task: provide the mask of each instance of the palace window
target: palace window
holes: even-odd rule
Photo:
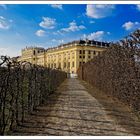
[[[92,57],[88,56],[89,59]]]
[[[36,51],[35,53],[35,49],[33,52],[33,55],[35,55]]]
[[[93,54],[96,55],[96,51],[93,51]]]
[[[85,55],[82,57],[85,58]]]
[[[68,62],[68,68],[70,68],[70,62]]]
[[[88,54],[91,54],[90,50],[89,49]]]
[[[74,62],[72,62],[72,67],[74,67]]]
[[[54,63],[54,68],[56,68],[56,63]]]
[[[83,65],[82,64],[82,62],[79,62],[79,66]]]
[[[64,68],[66,68],[66,62],[64,62]]]
[[[60,62],[58,68],[61,68],[61,64]]]
[[[81,54],[79,57],[80,58],[82,58]]]
[[[85,54],[85,50],[83,50],[83,54]]]
[[[82,50],[80,50],[80,54],[82,54]]]

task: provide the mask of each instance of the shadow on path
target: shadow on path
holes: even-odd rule
[[[78,135],[82,136],[89,135],[87,136],[102,135],[140,135],[140,124],[134,114],[130,111],[128,107],[122,104],[118,101],[113,100],[99,91],[95,88],[84,82],[77,79],[67,79],[58,89],[55,94],[49,95],[48,99],[44,105],[38,107],[32,114],[27,116],[25,121],[22,126],[18,126],[14,131],[12,135],[40,135],[71,136],[73,135],[78,136]]]

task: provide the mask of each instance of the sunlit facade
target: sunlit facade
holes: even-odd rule
[[[33,64],[39,65],[47,67],[54,69],[59,69],[68,73],[72,73],[76,74],[78,68],[83,64],[89,61],[104,51],[109,45],[109,43],[95,41],[85,40],[87,41],[81,40],[79,41],[75,41],[65,44],[63,44],[57,47],[51,48],[50,48],[46,50],[44,48],[34,47],[29,47],[22,50],[22,54],[20,58],[17,60],[22,61],[27,61]]]

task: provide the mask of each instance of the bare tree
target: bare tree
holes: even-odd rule
[[[95,86],[101,90],[105,92],[105,93],[117,98],[130,106],[136,113],[140,114],[140,30],[136,30],[136,31],[118,42],[110,44],[110,47],[100,55],[96,57],[92,60],[79,68],[78,71],[79,78],[80,78]]]
[[[56,70],[52,70],[48,68],[40,66],[34,65],[28,62],[17,62],[5,56],[1,56],[0,61],[0,119],[0,134],[3,135],[7,134],[9,130],[11,130],[18,125],[22,124],[24,121],[25,115],[31,113],[38,105],[42,104],[46,100],[48,95],[56,90],[60,83],[62,83],[66,77],[66,73],[61,71]],[[51,91],[50,89],[51,86]]]

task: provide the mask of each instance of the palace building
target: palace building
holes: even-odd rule
[[[25,61],[29,62],[33,64],[39,65],[47,67],[54,69],[59,69],[68,73],[75,74],[76,74],[78,68],[83,64],[89,61],[104,51],[109,45],[109,43],[103,42],[94,41],[89,40],[83,41],[85,40],[78,40],[80,41],[75,41],[65,44],[63,44],[57,47],[47,49],[36,47],[26,47],[26,48],[22,50],[22,54],[18,59],[18,61]]]

